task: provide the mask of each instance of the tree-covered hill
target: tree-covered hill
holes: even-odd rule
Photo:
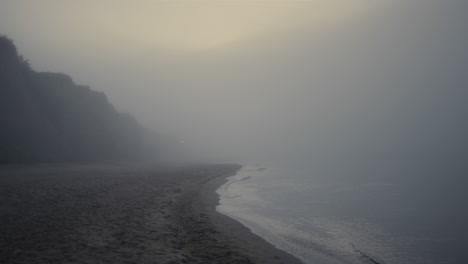
[[[157,142],[162,140],[138,124],[136,120],[130,115],[119,113],[107,99],[105,94],[92,90],[88,87],[75,84],[70,77],[64,74],[54,73],[37,72],[31,69],[28,62],[18,54],[16,47],[10,39],[0,36],[0,163],[49,162],[81,162],[104,161],[122,161],[137,160],[147,157],[154,157],[158,151]]]

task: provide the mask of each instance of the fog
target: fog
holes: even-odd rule
[[[137,5],[130,1],[26,1],[0,0],[0,32],[12,38],[36,70],[64,72],[71,75],[76,82],[106,93],[119,110],[132,114],[144,125],[156,131],[178,137],[191,152],[208,159],[220,161],[252,160],[262,162],[269,160],[299,160],[306,163],[315,157],[335,153],[347,153],[353,156],[400,155],[432,155],[465,158],[468,141],[467,108],[468,33],[466,29],[467,2],[462,0],[328,1],[188,1],[139,1]]]

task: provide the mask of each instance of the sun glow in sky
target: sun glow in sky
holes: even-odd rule
[[[64,41],[77,42],[94,46],[99,45],[95,40],[100,39],[102,45],[114,43],[124,44],[129,48],[186,50],[191,51],[221,48],[231,43],[254,39],[257,35],[286,30],[296,27],[306,27],[310,30],[319,32],[333,29],[349,20],[360,16],[363,11],[369,10],[375,1],[365,0],[344,1],[338,0],[281,1],[231,0],[207,1],[203,0],[161,1],[148,0],[132,1],[127,0],[105,1],[93,1],[89,0],[75,1],[50,0],[42,1],[31,1],[19,0],[20,4],[7,0],[5,5],[7,8],[10,2],[15,4],[10,14],[18,13],[28,17],[29,23],[22,25],[25,31],[42,33],[38,38],[50,38],[52,34],[64,35]],[[8,23],[15,23],[15,17],[8,17]],[[51,2],[47,6],[44,2]]]
[[[148,2],[147,8],[137,7],[130,8],[121,6],[114,9],[109,15],[114,16],[120,16],[106,21],[113,21],[118,20],[122,22],[108,27],[121,33],[131,39],[136,39],[141,42],[145,42],[165,48],[190,49],[194,50],[213,48],[255,37],[258,34],[266,34],[273,31],[286,30],[291,27],[300,26],[311,27],[317,30],[325,30],[331,27],[336,26],[348,19],[357,15],[365,6],[358,2],[329,0],[325,1],[296,2],[288,3],[283,2],[241,1],[190,1],[154,3]]]

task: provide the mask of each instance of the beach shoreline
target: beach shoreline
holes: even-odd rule
[[[221,213],[216,210],[216,206],[219,205],[219,196],[215,191],[228,182],[227,178],[236,174],[240,167],[236,170],[212,179],[204,184],[201,189],[202,198],[207,211],[210,212],[210,218],[216,229],[227,236],[235,244],[242,245],[241,250],[251,259],[256,263],[274,263],[297,264],[303,263],[299,259],[284,251],[277,248],[259,236],[255,234],[245,226],[236,220]]]
[[[240,169],[240,165],[226,164],[193,164],[174,166],[83,165],[46,165],[4,166],[0,167],[0,256],[1,263],[171,263],[277,263],[294,264],[300,261],[263,240],[237,221],[215,211],[220,198],[215,191],[226,182],[226,178]]]

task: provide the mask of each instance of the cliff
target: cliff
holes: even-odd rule
[[[75,84],[70,77],[64,74],[56,73],[37,72],[31,69],[28,62],[18,52],[12,41],[5,37],[0,37],[0,163],[49,162],[81,162],[104,161],[122,161],[139,160],[145,157],[157,155],[158,150],[157,145],[158,139],[155,134],[145,129],[130,115],[119,113],[109,101],[104,93],[93,91],[88,87]]]

